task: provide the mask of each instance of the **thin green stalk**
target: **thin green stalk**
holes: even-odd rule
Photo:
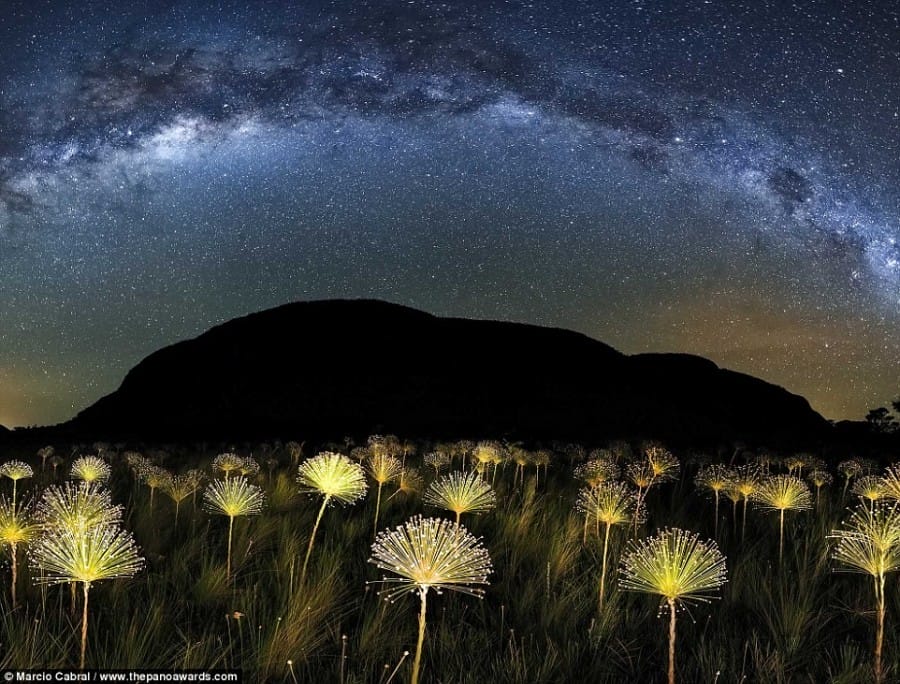
[[[605,591],[605,577],[607,566],[608,545],[610,533],[611,525],[607,522],[606,524],[602,560],[602,565],[600,586],[599,605],[600,610],[602,611],[604,605]]]
[[[317,530],[327,505],[330,499],[330,495],[325,495],[317,516],[312,532],[302,568],[300,581],[301,587],[305,580],[308,562],[312,551]]]
[[[742,522],[741,535],[741,542],[743,543],[745,536],[746,523],[748,502],[748,497],[744,495],[743,502]]]
[[[11,593],[12,607],[15,608],[17,603],[16,587],[17,573],[16,543],[10,543],[11,551],[11,573],[12,577],[11,582]]]
[[[675,659],[676,637],[676,607],[674,599],[669,598],[668,601],[670,611],[669,634],[669,649],[668,672],[668,684],[675,684]]]
[[[426,625],[426,607],[427,587],[420,587],[419,591],[421,604],[419,616],[419,630],[411,680],[411,684],[418,684],[420,668]]]
[[[783,553],[783,531],[784,513],[784,509],[780,509],[780,523],[779,546],[779,565],[783,564],[782,563]]]
[[[234,516],[229,516],[229,529],[228,536],[227,555],[226,578],[230,582],[231,570],[232,539]]]
[[[714,536],[717,540],[718,536],[718,523],[719,515],[718,517],[719,503],[719,491],[715,489],[714,494],[714,498],[715,502],[714,509],[715,516],[714,527]]]
[[[875,585],[876,597],[878,604],[877,616],[876,639],[874,653],[874,666],[875,680],[876,684],[880,684],[883,680],[882,662],[885,610],[885,590],[884,592],[885,578],[883,574],[875,579]]]
[[[377,535],[378,527],[378,521],[380,509],[380,505],[383,482],[379,482],[378,487],[376,501],[376,507],[373,528],[373,537]]]
[[[83,582],[83,599],[84,597],[83,607],[81,637],[80,664],[80,670],[84,670],[88,623],[88,601],[90,585],[90,582]]]

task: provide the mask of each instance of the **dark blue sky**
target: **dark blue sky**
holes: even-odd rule
[[[0,9],[0,421],[9,425],[61,421],[116,387],[127,370],[149,352],[237,315],[302,298],[374,296],[444,314],[514,320],[575,328],[629,353],[648,350],[694,352],[802,393],[828,418],[858,417],[900,394],[900,19],[896,2],[776,2],[199,2],[135,3],[10,1]]]

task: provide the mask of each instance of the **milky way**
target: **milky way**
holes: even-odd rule
[[[900,393],[900,19],[894,2],[869,3],[579,2],[153,3],[153,10],[99,2],[10,2],[0,13],[0,424],[59,422],[117,386],[127,369],[149,352],[232,317],[295,299],[374,296],[444,314],[517,320],[578,329],[630,353],[650,350],[695,352],[803,393],[828,418],[858,417]]]

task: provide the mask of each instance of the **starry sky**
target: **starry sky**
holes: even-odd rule
[[[59,423],[118,386],[127,370],[150,352],[234,317],[298,299],[376,297],[446,315],[520,321],[579,330],[627,353],[664,350],[695,353],[801,393],[828,419],[856,418],[900,395],[900,9],[895,1],[756,0],[524,1],[471,0],[235,1],[4,0],[0,14],[0,425]]]

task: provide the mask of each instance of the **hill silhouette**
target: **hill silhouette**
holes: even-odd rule
[[[179,342],[151,354],[130,371],[118,389],[54,430],[62,436],[153,439],[332,438],[381,432],[423,437],[497,437],[580,440],[645,437],[695,444],[727,440],[810,442],[823,436],[830,425],[801,397],[748,375],[721,369],[708,359],[682,354],[625,354],[576,332],[514,323],[437,317],[411,308],[374,300],[330,300],[293,303],[226,322],[191,340]]]

